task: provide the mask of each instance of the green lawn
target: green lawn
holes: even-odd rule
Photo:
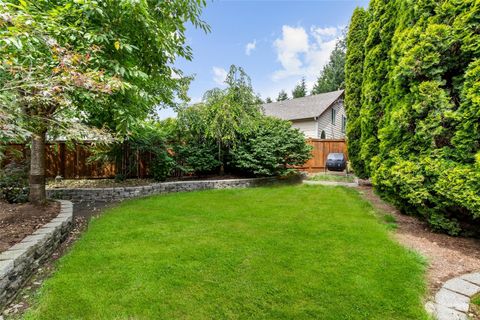
[[[125,202],[90,223],[89,229],[68,254],[60,260],[57,272],[44,285],[26,319],[383,319],[427,319],[422,307],[422,297],[425,291],[424,274],[425,265],[422,259],[394,242],[385,225],[374,213],[370,205],[362,200],[355,190],[339,187],[309,186],[282,187],[207,191],[172,194]]]

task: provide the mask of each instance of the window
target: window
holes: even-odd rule
[[[344,133],[346,132],[346,124],[347,120],[345,116],[342,115],[342,125],[341,132]]]
[[[322,130],[320,137],[320,139],[326,139],[326,135],[324,130]]]
[[[331,110],[331,119],[332,125],[335,125],[336,115],[336,111],[333,107]]]

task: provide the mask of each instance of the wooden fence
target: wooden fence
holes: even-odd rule
[[[77,143],[72,146],[68,146],[62,142],[47,144],[46,149],[46,176],[52,178],[59,175],[66,179],[87,178],[112,178],[116,175],[118,165],[125,166],[130,166],[128,177],[145,178],[149,176],[148,168],[151,158],[151,154],[139,153],[138,151],[126,149],[123,157],[118,164],[113,162],[102,163],[97,161],[89,161],[92,154],[92,144],[87,142],[81,143]],[[8,146],[6,154],[7,163],[16,158],[19,160],[27,159],[29,150],[24,145],[18,144],[13,144]],[[128,159],[136,159],[130,163],[126,163]]]
[[[308,139],[308,143],[313,146],[312,154],[312,158],[299,168],[300,170],[312,173],[324,171],[326,167],[326,160],[329,153],[344,153],[348,158],[346,141],[344,139],[334,140]]]
[[[125,149],[122,159],[117,163],[112,162],[104,163],[89,161],[92,146],[89,142],[75,144],[69,147],[63,142],[47,144],[46,153],[46,177],[53,178],[59,175],[66,179],[87,178],[113,178],[117,172],[121,172],[123,170],[117,170],[117,166],[129,167],[127,177],[138,178],[145,178],[150,176],[149,167],[152,155],[147,153],[141,153],[135,150]],[[344,153],[347,157],[347,149],[345,140],[331,140],[309,139],[308,143],[313,146],[312,155],[311,159],[298,169],[311,173],[320,172],[325,170],[325,165],[328,154],[333,152]],[[10,145],[7,149],[6,159],[9,161],[17,157],[21,159],[27,159],[29,150],[23,145],[18,144],[16,145]],[[172,176],[179,176],[180,172],[174,172]]]

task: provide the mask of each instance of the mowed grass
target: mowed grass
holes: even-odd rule
[[[26,319],[383,319],[428,319],[421,305],[425,288],[424,277],[425,266],[421,258],[398,245],[388,233],[386,225],[375,215],[371,206],[360,198],[355,190],[339,187],[308,186],[282,187],[206,191],[172,194],[125,202],[91,222],[88,230],[69,253],[59,261],[58,270],[43,286],[34,306],[26,315]]]

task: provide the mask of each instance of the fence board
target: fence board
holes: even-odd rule
[[[325,166],[327,157],[329,153],[344,153],[348,160],[346,141],[342,139],[340,140],[331,140],[313,139],[309,139],[308,142],[313,148],[312,153],[312,158],[303,165],[297,169],[311,173],[320,172],[325,170]]]

